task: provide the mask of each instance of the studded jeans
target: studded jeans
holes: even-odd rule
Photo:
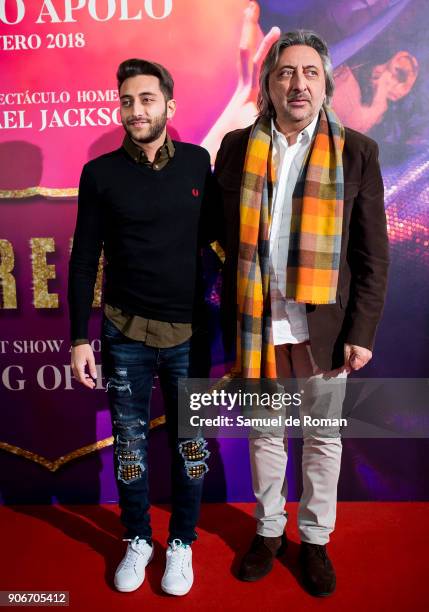
[[[196,538],[195,528],[199,515],[204,475],[208,469],[206,461],[209,455],[205,440],[201,438],[187,440],[177,438],[178,413],[177,394],[177,379],[198,375],[193,368],[195,345],[195,337],[175,347],[158,349],[126,337],[108,319],[104,317],[102,337],[103,371],[107,381],[107,389],[111,411],[114,442],[114,461],[121,513],[121,520],[126,529],[125,537],[130,538],[138,536],[151,542],[152,532],[150,523],[147,454],[147,447],[150,416],[150,404],[154,375],[158,373],[163,398],[172,456],[171,474],[172,482],[172,512],[170,520],[168,541],[179,539],[186,544],[192,543]],[[201,351],[197,360],[201,368]]]

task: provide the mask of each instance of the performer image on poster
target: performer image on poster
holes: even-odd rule
[[[208,375],[209,361],[204,329],[199,257],[202,215],[210,194],[211,172],[208,153],[199,146],[171,140],[166,130],[167,121],[174,116],[176,105],[173,95],[173,78],[163,66],[140,59],[130,59],[121,63],[117,72],[121,120],[126,133],[121,147],[84,165],[79,188],[78,213],[69,270],[69,296],[72,346],[72,369],[77,380],[90,389],[95,387],[96,370],[93,352],[88,341],[88,326],[100,253],[103,246],[106,262],[105,304],[102,328],[102,357],[113,426],[115,471],[127,550],[115,573],[114,584],[119,591],[131,592],[143,584],[146,566],[154,555],[149,510],[147,451],[151,395],[155,372],[159,377],[163,397],[171,449],[172,505],[165,570],[161,584],[163,591],[175,595],[186,595],[193,585],[192,553],[191,546],[197,536],[195,532],[209,453],[204,438],[178,439],[177,381],[180,377]]]
[[[334,90],[333,70],[326,42],[312,31],[298,30],[281,35],[263,60],[259,82],[258,118],[251,126],[229,132],[223,139],[216,158],[215,173],[223,195],[225,265],[223,276],[224,338],[230,349],[236,344],[235,376],[246,378],[299,378],[313,381],[317,390],[312,400],[303,403],[303,410],[312,415],[325,416],[324,388],[336,380],[329,416],[340,418],[347,373],[363,368],[372,357],[376,329],[382,313],[387,282],[388,244],[382,180],[375,141],[343,125],[331,107]],[[300,556],[305,586],[312,595],[330,595],[336,587],[335,571],[325,549],[335,525],[337,487],[341,458],[340,432],[304,431],[302,464],[303,489],[298,512],[298,525],[301,542]],[[249,444],[254,494],[256,498],[257,533],[239,568],[241,580],[256,581],[271,571],[274,557],[286,549],[285,522],[287,439],[260,434],[252,437]]]
[[[378,0],[369,6],[331,0],[324,5],[324,14],[314,14],[318,0],[308,0],[298,8],[293,8],[286,3],[270,0],[261,3],[251,0],[245,10],[241,38],[238,44],[240,57],[238,81],[235,92],[215,123],[210,129],[202,143],[210,152],[213,162],[223,136],[228,131],[246,126],[255,118],[257,111],[258,77],[262,61],[271,45],[279,38],[281,30],[286,31],[297,25],[321,32],[327,40],[332,40],[330,53],[334,71],[335,89],[332,106],[345,125],[364,133],[380,126],[394,104],[404,99],[414,87],[419,71],[419,63],[414,54],[401,47],[400,37],[396,37],[396,48],[382,40],[378,46],[377,39],[390,25],[398,29],[397,19],[410,0],[391,1]]]

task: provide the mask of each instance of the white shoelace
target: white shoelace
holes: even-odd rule
[[[181,574],[186,551],[186,545],[184,545],[180,539],[174,539],[170,544],[171,554],[167,556],[167,572],[174,574]]]
[[[139,555],[142,555],[142,552],[139,547],[139,543],[147,543],[145,539],[140,539],[137,535],[134,539],[123,539],[123,541],[130,543],[127,548],[126,554],[123,560],[122,565],[122,569],[127,569],[134,566],[137,559]]]

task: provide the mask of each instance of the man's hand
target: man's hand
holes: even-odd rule
[[[89,344],[83,344],[72,348],[71,355],[71,368],[76,379],[85,386],[91,389],[95,388],[96,383],[97,373],[93,351]],[[88,367],[89,375],[85,371],[86,365]]]
[[[356,371],[360,369],[366,365],[370,361],[372,357],[372,352],[368,349],[356,345],[350,344],[344,344],[344,369],[349,373],[352,371]]]

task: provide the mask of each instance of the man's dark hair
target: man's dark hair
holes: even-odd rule
[[[160,84],[160,88],[164,96],[166,101],[173,99],[174,82],[172,77],[168,70],[158,63],[150,62],[146,60],[133,58],[124,61],[119,65],[116,76],[119,90],[123,82],[129,78],[141,75],[146,75],[158,77]]]

